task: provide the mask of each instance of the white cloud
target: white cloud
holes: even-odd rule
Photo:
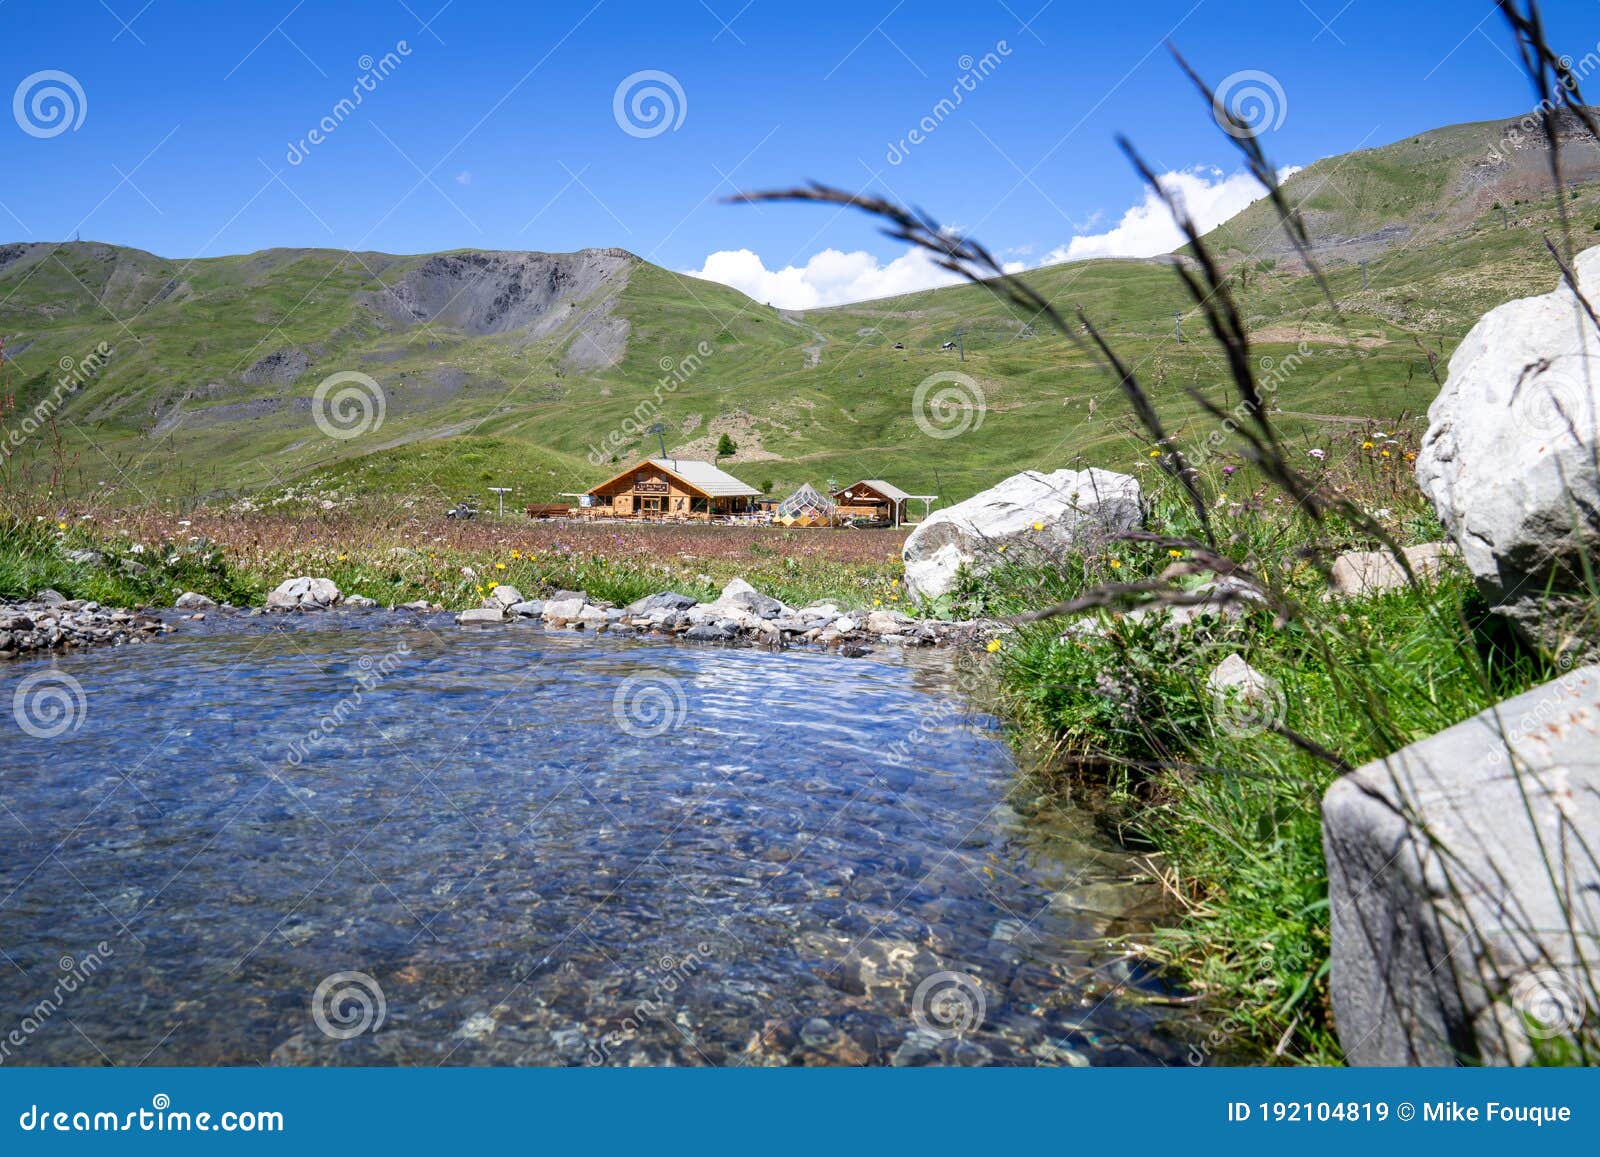
[[[749,249],[719,251],[708,256],[701,269],[684,271],[693,276],[729,285],[754,299],[780,308],[807,309],[898,295],[958,283],[964,279],[936,265],[929,253],[915,248],[885,264],[867,251],[843,252],[830,248],[813,255],[803,266],[790,265],[770,271],[759,256]]]
[[[710,253],[699,270],[685,270],[686,274],[732,286],[759,302],[800,310],[887,297],[959,283],[964,279],[939,267],[925,250],[911,249],[886,264],[866,251],[843,252],[829,248],[814,255],[803,265],[768,270],[760,256],[748,248]],[[1126,210],[1115,227],[1100,233],[1082,234],[1044,255],[1037,265],[1102,257],[1150,257],[1173,251],[1186,241],[1154,191],[1147,189],[1141,202]],[[1161,186],[1178,194],[1203,231],[1217,226],[1265,195],[1265,190],[1247,173],[1225,174],[1218,168],[1198,168],[1161,174]],[[1015,259],[1002,262],[1006,273],[1021,273],[1033,266],[1031,246],[1021,245],[1003,251]],[[1280,180],[1299,170],[1297,166],[1280,171]],[[1100,218],[1098,212],[1087,220],[1092,224]]]
[[[455,178],[456,183],[464,186],[472,184],[473,176],[470,171],[464,170],[457,174]]]
[[[1171,252],[1186,242],[1175,221],[1154,190],[1147,188],[1141,202],[1127,209],[1116,226],[1102,233],[1080,235],[1046,255],[1043,264],[1100,257],[1149,257]],[[1266,194],[1266,190],[1247,172],[1227,176],[1213,167],[1163,173],[1159,178],[1162,188],[1177,194],[1203,232],[1223,223]],[[1280,171],[1280,180],[1298,170],[1297,166]]]

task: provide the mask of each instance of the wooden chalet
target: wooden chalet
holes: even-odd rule
[[[836,507],[837,516],[840,520],[876,522],[899,527],[907,518],[906,502],[914,499],[924,501],[925,513],[937,495],[911,495],[880,479],[866,479],[836,490],[830,496]]]
[[[580,497],[580,506],[573,512],[581,516],[637,519],[706,521],[752,513],[761,492],[703,460],[652,458],[633,466],[594,487]]]

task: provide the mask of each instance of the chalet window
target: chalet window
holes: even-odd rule
[[[662,498],[658,496],[640,496],[637,500],[640,510],[647,512],[660,512],[662,508]]]

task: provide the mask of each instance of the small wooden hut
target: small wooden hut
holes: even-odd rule
[[[705,521],[749,513],[754,509],[753,502],[761,492],[703,460],[652,458],[633,466],[590,489],[574,512],[582,516]]]
[[[873,522],[899,527],[907,518],[906,503],[913,498],[925,502],[925,512],[937,495],[911,495],[881,479],[868,479],[859,481],[833,492],[831,496],[837,507],[837,517],[842,520]]]

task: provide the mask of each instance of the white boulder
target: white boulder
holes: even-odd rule
[[[318,577],[298,577],[285,581],[267,596],[265,607],[270,610],[319,609],[335,606],[342,601],[342,595],[336,584],[330,579]]]
[[[1529,641],[1552,650],[1595,653],[1597,626],[1586,614],[1592,602],[1585,593],[1585,561],[1600,555],[1600,484],[1596,464],[1600,445],[1600,335],[1573,291],[1563,283],[1551,294],[1508,302],[1485,314],[1451,357],[1448,380],[1429,410],[1429,426],[1416,461],[1416,476],[1486,597]],[[1579,254],[1574,269],[1586,299],[1600,307],[1600,247]]]
[[[1139,482],[1129,475],[1093,468],[1081,471],[1063,469],[1049,474],[1026,470],[954,506],[938,511],[914,528],[903,549],[907,588],[918,599],[936,598],[953,590],[961,567],[980,574],[1006,559],[1035,559],[1078,548],[1109,535],[1137,528],[1145,517]]]
[[[493,587],[483,605],[486,608],[498,607],[508,609],[525,601],[520,591],[512,585],[498,584]]]

